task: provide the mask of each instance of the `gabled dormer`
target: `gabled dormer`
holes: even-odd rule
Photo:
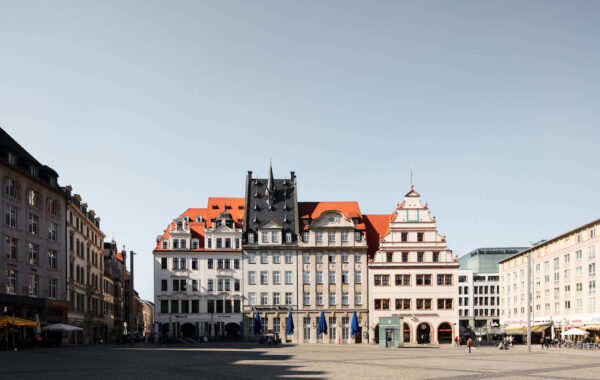
[[[186,250],[190,248],[191,231],[190,230],[189,224],[184,217],[180,217],[173,220],[169,233],[170,233],[170,245],[171,249],[176,250]]]
[[[271,221],[269,221],[262,224],[257,227],[258,237],[258,245],[277,245],[282,243],[282,237],[283,227],[276,223]]]

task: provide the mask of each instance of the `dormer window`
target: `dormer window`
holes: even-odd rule
[[[277,231],[273,231],[272,234],[272,241],[273,243],[277,243],[278,241],[278,233]]]
[[[212,209],[218,210],[220,208],[216,205],[214,205],[213,204]]]
[[[168,242],[167,240],[163,240],[162,243],[162,249],[168,249]]]
[[[248,233],[248,242],[250,243],[254,243],[254,234],[252,233]]]
[[[286,235],[286,243],[291,243],[292,241],[292,236],[291,232],[287,232]]]
[[[184,216],[184,219],[186,223],[189,222],[189,217],[188,216]]]
[[[192,242],[192,249],[199,249],[199,240],[197,239],[193,239]]]
[[[180,242],[180,248],[185,249],[187,244],[186,245],[186,241],[185,239],[181,239]]]
[[[177,227],[177,229],[182,229],[183,227],[183,223],[180,221],[178,221],[176,225]]]
[[[268,232],[263,231],[262,233],[261,231],[261,241],[262,243],[266,243],[270,242],[268,240],[268,236],[269,236]]]
[[[355,240],[356,242],[360,242],[362,239],[362,233],[360,232],[355,232]]]
[[[207,246],[208,248],[212,248],[212,238],[208,238],[207,241]]]
[[[203,222],[202,221],[202,216],[197,216],[196,218],[196,222],[199,223]]]

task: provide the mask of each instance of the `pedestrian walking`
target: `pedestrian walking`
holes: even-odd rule
[[[542,337],[540,340],[541,347],[543,350],[545,343],[545,337]]]
[[[469,355],[471,352],[471,348],[473,344],[473,341],[470,337],[467,342],[467,344]]]
[[[455,339],[455,347],[459,347],[459,344],[460,340],[458,336],[456,336]]]

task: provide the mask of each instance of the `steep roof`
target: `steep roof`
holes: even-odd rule
[[[346,217],[351,219],[356,218],[360,218],[360,223],[356,224],[356,229],[361,230],[365,230],[365,226],[358,202],[354,201],[334,201],[330,202],[298,202],[299,219],[303,219],[307,218],[313,220],[319,217],[324,212],[333,210],[341,212]],[[306,225],[302,229],[306,229],[310,226]]]
[[[376,251],[379,250],[379,240],[388,234],[391,215],[387,214],[383,214],[377,215],[372,214],[370,215],[363,215],[363,219],[366,227],[366,231],[368,248],[368,252],[369,258],[373,258]]]
[[[226,211],[231,214],[237,228],[242,228],[244,216],[244,198],[220,197],[208,197],[208,208],[190,208],[183,212],[179,217],[180,218],[187,216],[189,220],[188,224],[190,229],[192,239],[196,238],[199,239],[199,248],[189,250],[198,251],[204,251],[204,244],[205,228],[212,227],[212,221],[216,219],[220,213]],[[170,229],[174,227],[174,222],[170,222],[164,231],[156,245],[155,251],[169,251],[162,248],[161,239],[170,239]],[[197,218],[202,216],[202,221],[198,223]]]

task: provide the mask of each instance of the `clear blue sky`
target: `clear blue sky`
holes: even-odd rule
[[[144,298],[153,299],[152,247],[168,222],[189,207],[204,207],[208,196],[243,196],[247,169],[264,178],[272,155],[276,177],[298,173],[299,201],[358,200],[363,213],[390,213],[408,190],[410,168],[414,170],[415,185],[438,220],[438,228],[456,254],[463,254],[480,246],[516,246],[547,238],[600,217],[600,177],[597,170],[600,128],[600,1],[361,1],[210,1],[101,1],[1,1],[0,6],[0,125],[42,162],[59,171],[61,186],[70,184],[101,217],[104,233],[138,252],[136,286]]]

